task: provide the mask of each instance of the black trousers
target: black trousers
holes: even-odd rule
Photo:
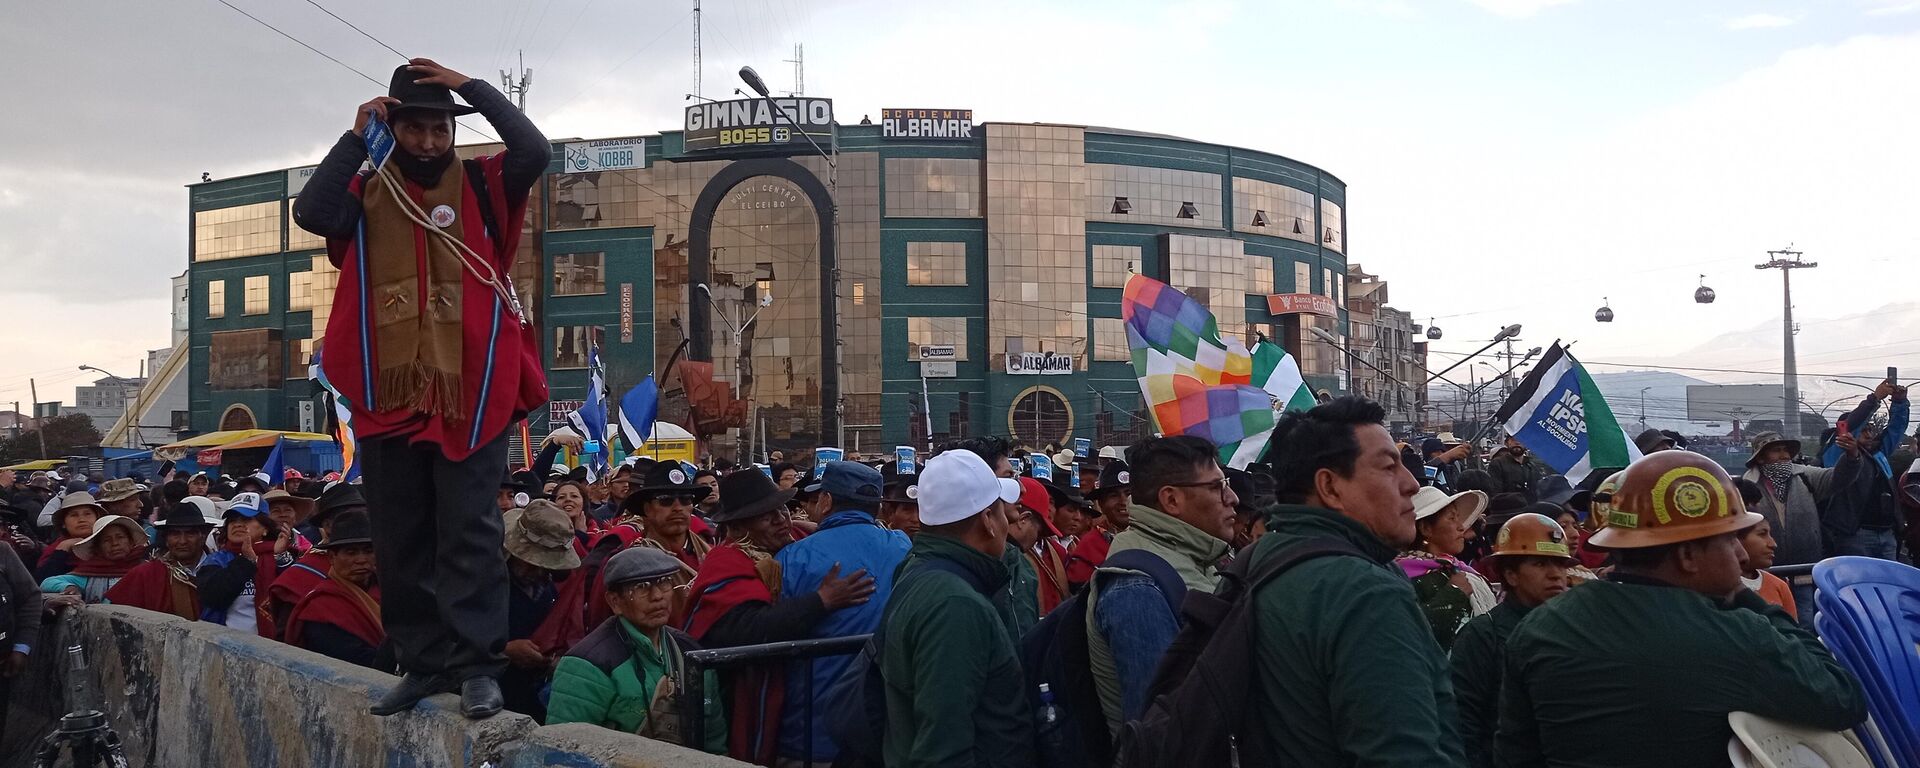
[[[503,520],[495,502],[508,448],[508,436],[504,433],[463,461],[449,461],[435,444],[410,445],[405,437],[367,439],[361,442],[363,486],[368,503],[380,585],[382,622],[404,672],[447,675],[459,680],[478,675],[498,677],[505,667],[503,649],[508,637],[508,576],[503,549]]]

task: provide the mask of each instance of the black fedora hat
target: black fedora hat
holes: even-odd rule
[[[333,523],[328,538],[318,545],[321,549],[333,549],[338,547],[372,543],[370,522],[365,511],[355,511],[342,512]]]
[[[317,525],[337,513],[354,508],[365,508],[367,504],[358,485],[337,480],[324,490],[317,501],[315,510],[308,522]]]
[[[1086,496],[1091,499],[1097,499],[1109,493],[1126,490],[1131,480],[1129,468],[1123,460],[1112,460],[1102,467],[1094,487],[1086,492]]]
[[[415,83],[424,76],[412,70],[410,65],[400,65],[394,72],[390,81],[389,96],[401,103],[388,108],[389,120],[398,111],[410,109],[426,109],[444,112],[454,116],[476,113],[476,108],[454,102],[452,91],[440,85]]]
[[[771,479],[761,472],[749,470],[733,472],[720,481],[720,509],[710,516],[711,523],[720,524],[749,519],[783,508],[797,494],[795,489],[780,489]]]
[[[526,478],[516,472],[504,471],[500,486],[500,490],[511,490],[517,492],[524,492],[528,490],[530,486]]]
[[[202,509],[195,504],[183,502],[170,507],[161,519],[154,523],[153,527],[163,530],[193,528],[212,528],[216,524],[204,516]]]
[[[1077,490],[1067,485],[1060,479],[1049,479],[1041,482],[1046,489],[1056,505],[1064,504],[1076,507],[1088,513],[1098,515],[1098,511],[1088,499],[1080,494]]]
[[[659,495],[688,494],[695,496],[697,501],[703,499],[711,493],[712,489],[694,482],[693,472],[687,470],[677,461],[661,461],[648,468],[640,487],[632,491],[631,499],[642,499]]]

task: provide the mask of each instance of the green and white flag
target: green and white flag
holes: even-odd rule
[[[1557,341],[1545,354],[1496,414],[1504,429],[1548,465],[1563,473],[1571,483],[1578,484],[1595,469],[1625,467],[1642,455],[1623,428],[1587,372]]]
[[[1281,411],[1308,410],[1315,406],[1317,402],[1310,388],[1306,385],[1296,360],[1277,344],[1262,340],[1256,341],[1251,351],[1252,363],[1251,385],[1266,391],[1275,398]]]

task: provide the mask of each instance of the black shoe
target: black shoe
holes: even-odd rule
[[[461,685],[461,709],[464,716],[470,719],[482,719],[501,712],[504,705],[502,694],[497,682],[494,678],[482,675],[468,678]]]
[[[370,713],[377,716],[385,716],[412,709],[422,699],[448,690],[447,682],[441,676],[418,673],[407,673],[386,695],[369,708]]]

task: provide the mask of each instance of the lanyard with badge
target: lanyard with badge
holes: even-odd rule
[[[491,262],[481,257],[462,241],[443,229],[453,223],[454,212],[444,206],[435,209],[430,217],[409,195],[399,194],[404,184],[386,165],[397,143],[385,121],[373,115],[365,128],[365,144],[373,171],[385,181],[384,185],[392,198],[412,222],[430,234],[438,236],[451,247],[462,265],[474,278],[491,289],[510,310],[523,327],[531,325],[526,312],[511,283],[501,279],[499,272]],[[479,204],[488,205],[491,201],[481,200]]]

